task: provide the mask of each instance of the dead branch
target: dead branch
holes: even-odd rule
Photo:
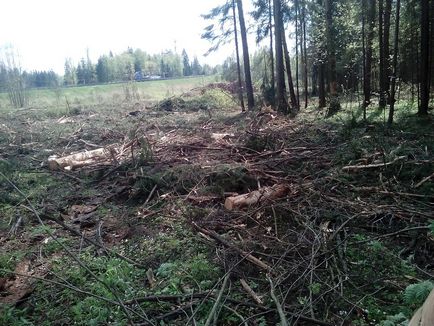
[[[257,295],[244,279],[240,279],[240,282],[245,291],[248,293],[257,304],[262,305],[263,303],[262,299]]]
[[[430,180],[430,179],[434,177],[434,173],[429,176],[423,179],[418,183],[414,186],[414,188],[418,188],[426,182]]]
[[[275,290],[274,285],[271,278],[268,275],[267,278],[270,284],[270,294],[276,306],[281,322],[280,324],[283,326],[289,326],[289,324],[284,312],[282,306],[279,301],[275,294]]]
[[[138,267],[145,267],[145,266],[141,264],[136,262],[131,259],[120,254],[113,250],[106,247],[100,243],[91,239],[87,237],[78,230],[65,224],[64,222],[55,218],[51,217],[47,215],[44,215],[44,218],[48,219],[54,222],[59,225],[66,230],[73,234],[78,236],[87,242],[106,251],[119,258],[126,261],[131,264]]]
[[[230,274],[227,274],[224,279],[223,282],[222,286],[220,290],[213,306],[211,310],[205,323],[205,326],[209,326],[214,318],[218,319],[218,314],[217,310],[219,306],[223,296],[223,294],[226,288],[227,282],[229,278]]]
[[[266,271],[271,271],[271,267],[257,258],[250,254],[244,251],[228,241],[223,238],[215,232],[213,231],[204,229],[198,226],[196,223],[192,222],[193,226],[200,232],[212,238],[218,242],[231,249],[232,249],[240,254],[242,256],[247,258],[245,259],[254,264],[260,268]]]
[[[406,156],[400,156],[398,157],[397,157],[393,160],[389,162],[375,164],[361,165],[356,165],[344,166],[342,169],[342,171],[346,171],[348,172],[361,170],[366,169],[373,169],[380,168],[392,165],[406,158]]]

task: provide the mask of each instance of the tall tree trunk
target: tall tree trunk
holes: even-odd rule
[[[418,111],[418,114],[423,116],[428,114],[429,96],[430,91],[429,86],[430,75],[429,58],[429,48],[430,46],[429,37],[430,39],[429,30],[430,21],[429,16],[429,0],[421,0],[421,49],[420,72],[421,76],[420,80],[421,88],[421,99]]]
[[[295,51],[296,49],[295,57],[295,63],[296,69],[295,73],[296,81],[296,91],[297,103],[297,107],[299,107],[300,103],[299,79],[299,27],[299,0],[294,0],[295,10]]]
[[[275,29],[274,27],[275,35],[275,43],[276,65],[276,83],[277,110],[285,114],[289,113],[287,100],[285,94],[285,79],[284,72],[283,51],[283,47],[282,49],[283,42],[282,38],[283,34],[283,25],[281,7],[281,0],[273,0],[274,10],[274,15]]]
[[[393,67],[393,75],[391,79],[390,103],[390,107],[388,119],[388,125],[391,126],[393,122],[394,112],[395,98],[396,84],[398,64],[399,41],[399,32],[400,10],[400,0],[397,0],[396,7],[395,31],[394,40],[394,44]]]
[[[314,64],[311,70],[311,96],[314,97],[318,95],[318,87],[317,89],[318,83],[318,64]]]
[[[319,64],[318,83],[319,104],[319,108],[323,108],[326,107],[325,85],[325,64],[324,62],[320,62]]]
[[[367,26],[368,30],[367,31],[366,48],[364,64],[364,78],[363,82],[364,96],[363,109],[364,107],[364,114],[366,114],[366,108],[370,105],[371,89],[372,66],[373,44],[374,35],[375,17],[375,6],[376,8],[375,0],[369,0],[368,8],[367,21]]]
[[[239,17],[240,29],[243,51],[243,56],[245,76],[246,90],[247,95],[248,109],[251,110],[254,108],[254,100],[253,87],[251,75],[250,64],[250,60],[248,48],[247,35],[246,27],[244,17],[242,0],[237,0],[237,4]]]
[[[273,39],[273,26],[272,21],[273,11],[272,4],[271,0],[268,0],[269,17],[269,23],[268,21],[269,26],[270,42],[270,61],[271,65],[270,70],[270,77],[271,89],[274,99],[275,93],[275,74],[274,69],[275,65],[274,60]]]
[[[284,31],[282,31],[282,35],[283,47],[285,61],[288,84],[289,92],[290,96],[291,108],[293,112],[297,112],[299,109],[294,87],[291,70],[291,66],[289,53],[287,45],[287,43]]]
[[[336,65],[335,42],[335,36],[333,22],[333,0],[325,0],[326,20],[326,27],[327,49],[329,72],[329,77],[330,99],[329,114],[333,114],[340,110],[340,105],[337,90],[337,80]]]
[[[304,0],[303,0],[302,13],[302,19],[303,37],[304,67],[304,87],[305,103],[304,107],[307,108],[308,104],[308,78],[307,57],[307,44],[306,33],[307,35],[306,28],[306,4]]]
[[[386,104],[390,102],[390,96],[389,92],[390,88],[391,68],[390,59],[390,28],[391,18],[392,4],[392,0],[385,0],[384,17],[383,35],[384,57],[384,73],[383,77],[384,79],[383,83],[384,87]]]
[[[362,20],[362,31],[361,29],[362,35],[362,69],[363,83],[363,87],[364,95],[366,95],[364,84],[364,83],[366,79],[366,39],[365,35],[366,23],[366,17],[365,10],[361,10]],[[367,109],[366,111],[367,106],[365,103],[365,99],[362,104],[363,112],[363,120],[366,121],[367,115]],[[361,8],[366,8],[366,0],[361,0]]]
[[[385,77],[385,67],[384,44],[383,31],[384,23],[383,25],[384,9],[384,4],[383,0],[379,0],[379,10],[378,14],[379,22],[378,32],[379,48],[379,101],[379,108],[385,108],[386,104],[385,89],[384,81]]]
[[[238,38],[237,23],[235,8],[235,0],[232,0],[232,10],[233,14],[234,32],[235,43],[236,53],[237,69],[238,81],[238,85],[239,91],[238,89],[240,105],[243,112],[245,111],[242,82],[241,73],[240,61],[239,50]]]
[[[430,87],[429,88],[431,92],[434,85],[434,1],[432,0],[431,1],[430,18],[431,20],[430,39],[429,43],[430,53],[429,52],[430,64],[429,83]]]
[[[434,1],[432,0],[431,0],[430,19],[430,26],[431,24],[430,32],[429,49],[430,47],[429,56],[429,62],[430,70],[428,79],[429,81],[429,90],[433,93],[432,89],[434,85]],[[434,95],[432,93],[431,96]]]

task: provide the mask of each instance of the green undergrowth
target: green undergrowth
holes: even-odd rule
[[[255,178],[249,174],[248,170],[240,166],[226,164],[222,164],[216,166],[210,170],[210,168],[204,168],[199,165],[179,165],[167,168],[160,171],[142,175],[137,177],[134,185],[135,193],[137,198],[145,198],[152,190],[155,185],[162,191],[169,192],[173,192],[180,195],[184,195],[195,189],[201,194],[207,194],[222,195],[226,192],[247,192],[253,189],[257,186],[257,182]]]
[[[181,112],[186,111],[190,111],[194,112],[203,110],[210,111],[221,110],[225,108],[233,108],[236,104],[233,97],[217,89],[207,89],[203,88],[198,94],[191,94],[187,93],[180,96],[176,96],[165,99],[159,102],[156,106],[157,109],[167,111],[177,111]]]
[[[121,251],[145,266],[136,267],[122,259],[95,255],[94,251],[89,249],[83,251],[78,257],[106,286],[97,280],[72,260],[66,257],[56,259],[52,261],[51,273],[45,278],[71,285],[82,290],[115,302],[119,299],[125,301],[149,295],[168,294],[185,294],[212,289],[221,274],[220,269],[213,262],[208,248],[199,242],[192,233],[184,228],[179,221],[173,223],[168,230],[162,229],[148,237],[138,236],[123,244]],[[122,308],[118,305],[110,303],[85,293],[80,293],[69,288],[44,282],[40,282],[29,300],[20,307],[4,307],[0,319],[0,325],[51,325],[55,319],[62,324],[91,325],[112,324],[127,325],[128,321]],[[163,303],[146,302],[131,306],[138,314],[151,311],[157,314],[167,312],[171,305]],[[148,269],[152,269],[157,283],[151,288],[146,275]],[[197,319],[205,318],[209,307],[204,305],[197,315]],[[161,227],[165,222],[157,218],[153,222],[154,227]],[[139,316],[132,315],[133,320],[141,320]]]
[[[349,276],[352,282],[348,290],[354,294],[354,298],[360,298],[360,291],[365,294],[360,304],[365,310],[367,318],[370,322],[379,323],[388,316],[393,316],[403,312],[405,316],[410,317],[413,311],[405,301],[403,293],[405,288],[417,279],[417,272],[410,261],[400,259],[398,250],[390,245],[377,240],[373,240],[365,243],[354,244],[349,246],[346,251],[348,263]],[[366,237],[362,234],[354,234],[350,240],[355,242],[360,241],[365,241]]]

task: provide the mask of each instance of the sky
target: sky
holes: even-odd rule
[[[1,0],[0,37],[0,48],[12,45],[19,55],[22,67],[27,70],[47,70],[52,69],[59,74],[63,74],[65,59],[70,58],[76,63],[85,56],[87,48],[94,63],[101,54],[120,53],[129,47],[141,49],[152,54],[168,49],[176,49],[179,54],[184,47],[191,58],[197,56],[202,63],[217,64],[233,53],[233,46],[226,46],[205,58],[203,54],[209,49],[210,43],[200,37],[204,27],[210,24],[199,15],[209,12],[211,8],[222,3],[223,0],[29,0]],[[245,12],[250,11],[249,1],[245,1]]]

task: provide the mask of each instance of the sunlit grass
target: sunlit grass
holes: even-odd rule
[[[125,102],[126,98],[125,93],[125,88],[129,83],[119,83],[115,84],[70,87],[47,89],[32,89],[28,91],[30,108],[57,108],[61,110],[73,105],[94,105],[120,103]],[[157,80],[133,83],[137,90],[140,101],[158,101],[170,96],[179,95],[194,88],[204,86],[219,79],[219,76],[196,76],[198,77],[171,79],[169,80]],[[8,111],[12,109],[9,102],[7,93],[0,93],[0,111]]]

